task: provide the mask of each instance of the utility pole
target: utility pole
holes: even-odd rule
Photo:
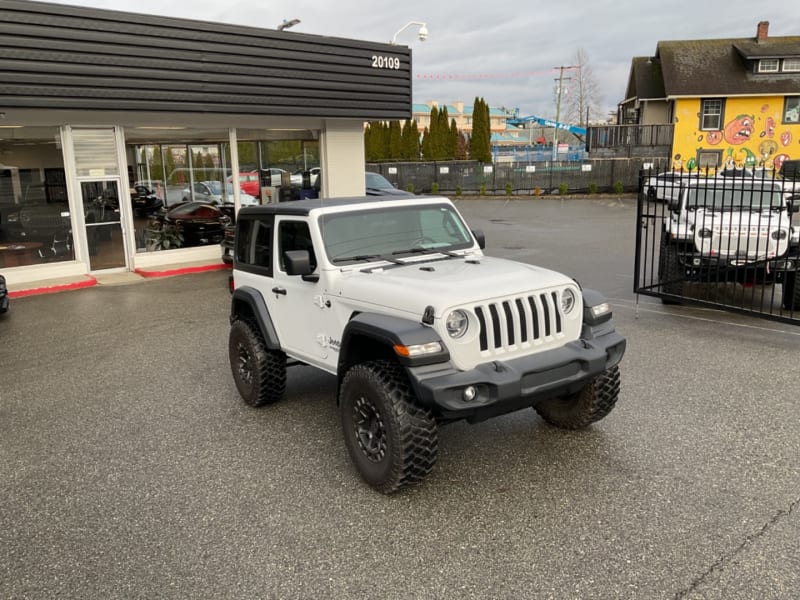
[[[574,65],[570,66],[554,67],[560,70],[559,78],[555,80],[558,82],[557,87],[557,98],[556,115],[555,120],[557,125],[554,129],[553,140],[553,145],[552,160],[556,162],[558,154],[558,126],[560,118],[560,114],[561,98],[564,79],[564,71],[568,69],[575,69],[580,67]],[[568,81],[571,78],[567,77]]]

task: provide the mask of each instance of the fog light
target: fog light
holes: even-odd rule
[[[477,397],[478,392],[476,386],[467,386],[463,391],[462,396],[464,401],[469,402],[473,400]]]

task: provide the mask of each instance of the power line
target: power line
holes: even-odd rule
[[[530,71],[521,71],[498,73],[422,73],[415,76],[416,79],[442,80],[483,80],[500,79],[525,78],[545,75],[553,73],[555,69],[550,70]]]

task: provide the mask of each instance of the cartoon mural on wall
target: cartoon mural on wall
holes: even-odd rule
[[[723,124],[720,130],[708,131],[700,130],[700,117],[701,101],[697,99],[677,101],[676,108],[675,131],[672,153],[672,168],[676,170],[694,170],[700,168],[698,156],[702,150],[715,152],[719,160],[717,168],[703,168],[704,173],[731,167],[750,168],[778,171],[785,160],[800,159],[800,123],[788,114],[790,107],[786,107],[787,115],[784,114],[784,97],[768,98],[730,98],[726,100],[723,117]]]

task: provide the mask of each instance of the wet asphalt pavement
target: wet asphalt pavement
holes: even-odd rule
[[[290,369],[287,401],[261,409],[247,408],[238,398],[227,363],[227,272],[215,272],[16,299],[0,326],[0,598],[338,598],[792,599],[800,596],[800,328],[699,308],[667,306],[632,293],[634,201],[608,200],[462,200],[457,204],[473,226],[485,230],[489,253],[563,270],[612,300],[618,329],[628,338],[619,404],[607,418],[584,432],[551,429],[530,409],[474,425],[459,423],[441,428],[439,461],[424,485],[386,497],[362,484],[346,456],[334,400],[335,378],[306,367]]]

